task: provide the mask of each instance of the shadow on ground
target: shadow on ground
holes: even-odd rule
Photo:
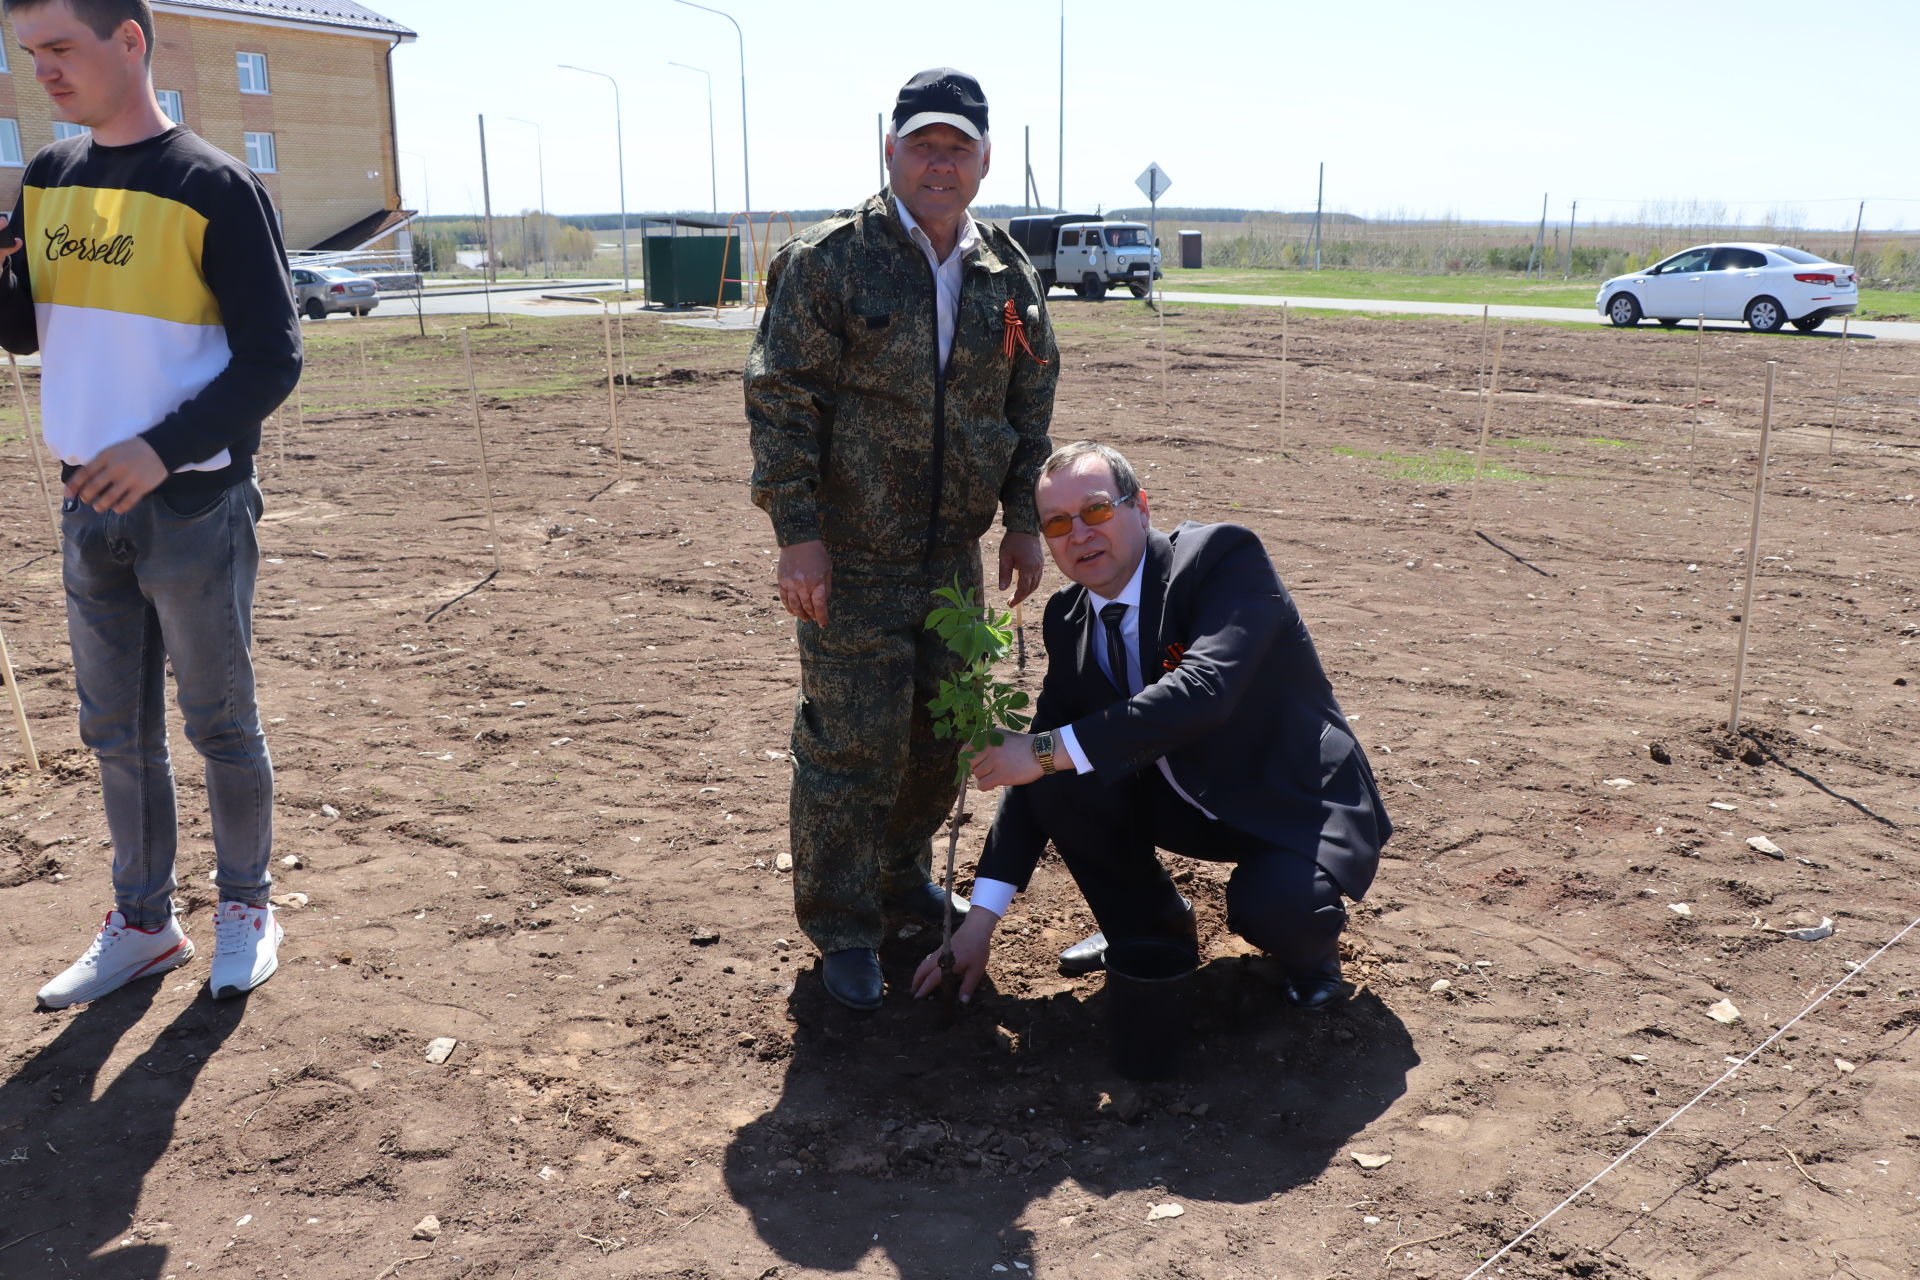
[[[48,1015],[68,1020],[52,1043],[17,1065],[0,1085],[0,1256],[0,1277],[54,1276],[124,1280],[159,1280],[167,1264],[167,1246],[147,1243],[119,1244],[134,1218],[148,1173],[171,1145],[179,1114],[205,1064],[241,1023],[247,1000],[212,1001],[205,988],[100,1090],[102,1069],[151,1007],[164,979],[154,979],[127,986],[74,1012]]]
[[[802,975],[792,998],[793,1054],[779,1102],[737,1132],[725,1159],[726,1182],[765,1242],[789,1264],[824,1271],[852,1271],[871,1250],[884,1253],[905,1280],[987,1273],[993,1264],[1035,1266],[1029,1232],[1019,1224],[1031,1205],[1070,1181],[1094,1198],[1150,1189],[1176,1202],[1257,1203],[1314,1179],[1349,1140],[1398,1099],[1417,1057],[1401,1019],[1370,994],[1322,1015],[1299,1015],[1278,999],[1278,973],[1264,956],[1212,961],[1196,976],[1194,1040],[1180,1079],[1166,1084],[1130,1086],[1108,1066],[1108,1002],[1104,991],[1024,999],[984,992],[956,1023],[948,1026],[936,1001],[898,1002],[865,1019],[831,1004],[815,975]],[[918,954],[887,957],[890,977],[903,978]]]

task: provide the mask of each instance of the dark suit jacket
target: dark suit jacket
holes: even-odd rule
[[[1087,589],[1074,584],[1054,594],[1045,610],[1043,634],[1049,663],[1035,712],[1035,730],[1071,725],[1097,779],[1112,786],[1134,778],[1164,755],[1183,789],[1223,823],[1313,859],[1333,876],[1350,898],[1360,899],[1370,886],[1391,827],[1365,754],[1350,733],[1304,625],[1255,533],[1238,525],[1186,522],[1169,535],[1149,530],[1142,581],[1140,651],[1144,689],[1123,702],[1097,664],[1092,644],[1105,643]],[[1025,887],[1048,838],[1022,786],[1007,789],[976,874]]]

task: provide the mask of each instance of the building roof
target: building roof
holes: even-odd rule
[[[418,216],[417,211],[402,209],[378,211],[310,247],[310,252],[341,252],[358,250],[404,227]]]
[[[392,20],[349,0],[158,0],[156,8],[198,10],[229,14],[236,17],[266,19],[382,33],[407,38],[413,38],[417,33]]]

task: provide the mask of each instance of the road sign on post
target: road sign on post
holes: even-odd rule
[[[1160,240],[1157,223],[1157,200],[1171,187],[1171,180],[1156,162],[1152,162],[1136,181],[1137,186],[1149,198],[1151,207],[1151,228],[1152,248],[1157,254]],[[1149,301],[1157,308],[1157,302],[1155,281],[1156,273],[1151,255],[1149,261]]]

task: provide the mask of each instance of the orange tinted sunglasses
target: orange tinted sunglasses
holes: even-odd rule
[[[1082,508],[1078,514],[1080,522],[1089,527],[1105,523],[1115,515],[1117,505],[1134,502],[1136,495],[1128,495],[1116,501],[1097,501]],[[1047,518],[1039,524],[1046,537],[1062,537],[1071,532],[1075,516],[1070,514],[1061,514]]]

